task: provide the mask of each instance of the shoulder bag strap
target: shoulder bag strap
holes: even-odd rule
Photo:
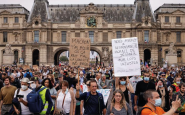
[[[17,91],[17,96],[19,94],[20,90],[20,88],[18,88]]]
[[[66,95],[65,93],[62,105],[62,109],[63,107]]]

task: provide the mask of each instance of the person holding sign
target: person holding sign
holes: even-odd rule
[[[128,77],[122,77],[118,78],[115,79],[117,79],[116,82],[116,89],[119,89],[123,92],[127,103],[129,103],[129,99],[128,90],[130,93],[134,93],[134,89],[133,89],[132,85],[131,85]]]
[[[90,92],[86,92],[80,95],[79,93],[80,89],[80,85],[78,84],[77,83],[76,89],[77,93],[76,91],[76,99],[79,100],[83,100],[84,102],[84,115],[102,115],[102,111],[103,113],[103,115],[107,114],[106,113],[106,107],[104,103],[104,99],[102,94],[97,92],[97,90],[96,92],[98,86],[96,81],[95,80],[91,80],[89,84],[90,86]]]
[[[124,95],[121,90],[116,90],[113,94],[112,100],[111,104],[107,107],[107,111],[106,115],[132,115],[131,109],[129,104],[126,102]]]

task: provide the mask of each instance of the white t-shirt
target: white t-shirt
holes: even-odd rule
[[[61,91],[58,96],[57,101],[57,107],[59,110],[63,110],[66,112],[64,113],[70,113],[70,110],[71,98],[70,92],[67,92],[64,102],[63,107],[63,109],[62,109],[62,105],[64,97],[64,94],[61,92],[63,91]]]
[[[21,105],[21,109],[22,115],[25,115],[32,114],[29,110],[29,108],[22,103],[20,103]],[[24,91],[21,90],[21,88],[18,94],[19,95],[24,95],[24,96],[23,100],[27,102],[27,96],[32,90],[28,88],[28,90]],[[17,94],[17,89],[14,94],[14,98],[15,98]]]
[[[140,77],[136,78],[134,76],[130,78],[130,82],[133,87],[135,93],[136,87],[136,86],[138,82],[144,80]]]

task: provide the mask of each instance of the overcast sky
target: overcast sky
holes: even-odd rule
[[[59,4],[90,4],[88,3],[93,2],[95,4],[134,4],[134,1],[136,0],[48,0],[50,5]],[[0,0],[0,4],[20,4],[24,7],[30,11],[32,7],[34,0]],[[152,9],[153,11],[157,9],[160,6],[165,3],[178,3],[185,4],[185,0],[150,0],[150,5],[151,3]]]

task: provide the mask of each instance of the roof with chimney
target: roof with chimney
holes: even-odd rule
[[[150,5],[149,0],[136,0],[134,4],[94,4],[92,3],[88,4],[84,4],[58,5],[49,5],[49,4],[47,0],[35,0],[29,17],[28,20],[29,23],[33,18],[38,16],[40,15],[42,21],[44,22],[51,21],[54,23],[73,22],[77,21],[79,19],[81,12],[85,12],[83,11],[85,10],[93,8],[99,12],[101,12],[105,21],[113,23],[129,23],[133,21],[131,20],[135,20],[136,22],[140,22],[142,21],[142,17],[151,17],[153,23],[155,20],[155,18],[151,9]]]

